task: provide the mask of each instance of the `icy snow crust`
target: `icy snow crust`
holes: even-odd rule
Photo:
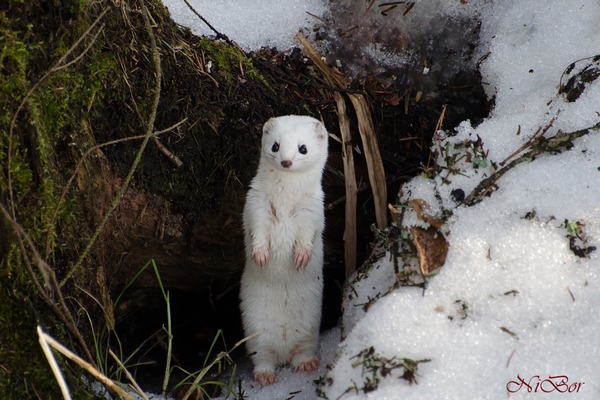
[[[326,10],[325,2],[321,0],[214,0],[207,1],[201,0],[188,0],[192,7],[212,25],[218,31],[237,43],[246,51],[255,51],[265,46],[270,47],[276,47],[281,51],[285,50],[296,45],[293,38],[301,29],[308,30],[320,21],[306,12],[322,17]],[[191,29],[196,35],[215,36],[214,32],[194,14],[190,10],[183,0],[163,0],[164,5],[168,8],[174,20],[178,23]]]
[[[595,132],[575,140],[573,148],[560,154],[538,156],[534,161],[518,165],[497,181],[498,190],[473,207],[458,206],[450,192],[461,188],[468,195],[479,182],[494,172],[491,162],[500,163],[527,142],[540,127],[550,126],[545,137],[595,126],[600,120],[600,79],[587,86],[577,101],[569,103],[557,91],[562,73],[571,63],[600,53],[600,3],[596,0],[499,1],[468,2],[474,15],[482,19],[481,38],[475,59],[488,55],[479,65],[489,96],[495,96],[495,107],[488,119],[475,128],[466,120],[452,132],[439,132],[432,146],[439,151],[437,162],[443,166],[446,148],[449,154],[465,151],[454,146],[481,138],[486,155],[485,163],[477,166],[463,158],[455,165],[461,174],[439,175],[430,180],[420,175],[403,188],[401,201],[425,199],[434,212],[452,209],[453,215],[442,228],[451,246],[445,264],[425,289],[402,287],[379,299],[366,311],[353,306],[376,294],[387,292],[393,282],[393,266],[386,255],[358,285],[358,297],[347,299],[344,321],[347,337],[339,344],[339,330],[324,334],[320,356],[325,364],[338,355],[328,372],[322,367],[317,375],[295,374],[288,368],[279,371],[275,385],[262,389],[252,382],[250,371],[241,374],[247,399],[316,399],[314,379],[327,372],[324,390],[329,399],[456,399],[553,398],[600,399],[600,250],[591,253],[589,258],[579,258],[570,251],[565,220],[580,222],[588,245],[600,247],[600,133]],[[314,23],[305,11],[324,16],[324,2],[290,0],[274,6],[271,1],[192,2],[216,27],[249,50],[264,46],[290,47],[297,29]],[[381,377],[376,389],[370,392],[347,390],[364,386],[365,378],[354,357],[371,345],[379,356],[432,360],[419,365],[415,385],[393,375]],[[554,389],[547,380],[541,387],[535,384],[551,377],[554,384],[566,383],[576,393],[542,392]],[[452,15],[458,1],[435,2],[440,15]],[[525,385],[509,396],[506,385],[520,377],[532,386],[529,394]],[[425,224],[409,211],[402,222],[406,227]],[[188,22],[178,21],[208,34],[191,13]],[[171,11],[187,8],[181,0],[165,1]],[[234,34],[234,27],[248,30]]]

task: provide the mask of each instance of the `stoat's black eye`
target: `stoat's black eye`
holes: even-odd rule
[[[279,149],[279,144],[276,142],[275,142],[272,147],[272,149],[271,147],[272,152],[277,152]]]
[[[301,145],[299,148],[299,152],[302,154],[307,154],[307,149],[305,145]]]

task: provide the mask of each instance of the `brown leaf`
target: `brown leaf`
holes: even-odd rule
[[[449,245],[441,232],[436,227],[432,226],[426,229],[419,227],[411,227],[411,231],[414,243],[417,249],[417,253],[419,260],[420,268],[423,275],[427,275],[440,267],[444,264],[448,250]]]
[[[429,205],[425,200],[421,199],[415,199],[408,201],[413,208],[417,214],[417,218],[433,226],[439,230],[443,224],[442,220],[434,216],[432,211]]]
[[[391,204],[388,203],[388,208],[390,212],[391,217],[393,222],[397,224],[399,226],[401,226],[401,219],[402,213],[395,207]]]

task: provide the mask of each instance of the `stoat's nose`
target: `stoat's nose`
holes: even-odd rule
[[[281,164],[284,168],[288,168],[291,167],[292,163],[292,161],[287,160],[283,160],[282,159]]]

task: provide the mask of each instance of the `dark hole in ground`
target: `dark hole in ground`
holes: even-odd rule
[[[394,204],[401,184],[416,176],[428,162],[431,138],[443,105],[448,105],[443,126],[447,130],[468,118],[475,126],[487,116],[490,106],[481,87],[479,74],[462,72],[446,84],[435,99],[411,105],[406,115],[404,104],[393,106],[374,101],[372,107],[374,124],[379,134],[380,146],[388,179],[388,202]],[[189,372],[195,372],[203,367],[209,349],[208,362],[221,351],[232,348],[234,344],[243,338],[238,305],[238,281],[216,281],[195,291],[169,289],[173,339],[173,355],[172,366],[179,366]],[[148,391],[158,393],[164,376],[167,341],[165,331],[167,316],[166,306],[159,288],[130,288],[123,298],[129,315],[121,315],[122,322],[116,327],[126,356],[142,347],[137,353],[142,355],[129,362],[140,364],[135,370],[138,382]],[[340,200],[344,193],[338,189],[326,190],[327,224],[325,235],[325,286],[321,330],[325,331],[336,326],[341,315],[341,297],[344,280],[343,248],[344,202]],[[359,193],[357,204],[358,238],[357,249],[359,267],[369,253],[369,243],[372,239],[371,225],[375,219],[371,193],[369,187]],[[358,177],[366,179],[366,171],[363,157],[355,156]],[[230,354],[234,362],[246,359],[245,348],[242,346]],[[170,388],[186,376],[176,368],[170,381]],[[337,178],[326,170],[324,180],[325,187]],[[418,137],[419,145],[409,145],[402,137]],[[332,142],[330,160],[340,156]],[[210,347],[220,329],[225,338],[218,338],[213,348]],[[141,344],[154,334],[154,338],[143,345]]]
[[[243,334],[238,305],[238,286],[233,281],[225,284],[216,284],[201,291],[186,291],[164,288],[169,292],[173,340],[173,358],[170,366],[178,366],[190,372],[194,372],[203,368],[206,359],[210,363],[219,352],[231,349],[235,343],[243,338]],[[138,382],[146,390],[153,393],[160,393],[166,362],[167,339],[166,335],[167,319],[167,307],[159,288],[135,288],[122,298],[123,303],[132,308],[131,301],[138,305],[117,327],[125,354],[128,355],[137,350],[137,356],[130,362],[140,366],[132,369]],[[321,331],[329,330],[337,325],[340,314],[340,299],[344,276],[344,266],[340,265],[324,269],[325,285]],[[242,346],[230,353],[231,358],[236,361],[246,360],[245,348]],[[175,369],[170,380],[170,387],[185,378],[185,374],[179,369]],[[223,337],[216,338],[219,330],[223,331]],[[143,344],[152,335],[152,339]]]

